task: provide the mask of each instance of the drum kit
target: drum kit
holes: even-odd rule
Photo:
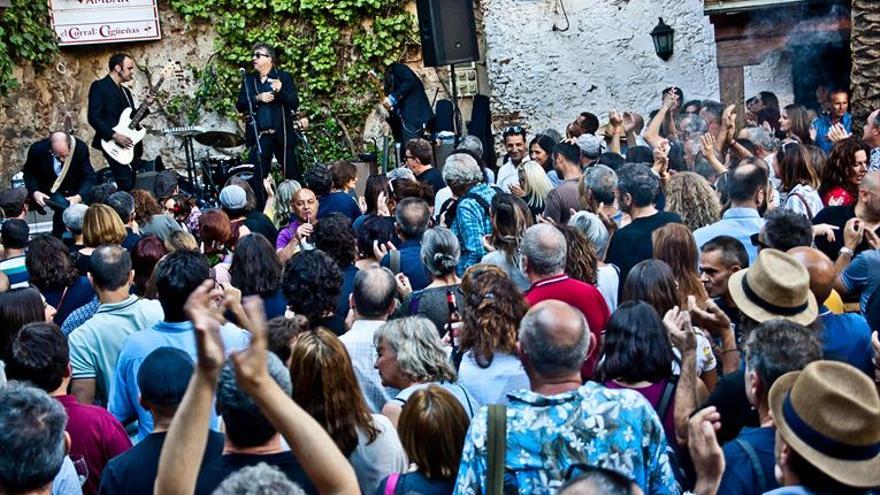
[[[219,192],[229,179],[236,177],[246,180],[250,180],[255,172],[255,164],[243,163],[238,153],[226,150],[244,145],[244,139],[236,133],[224,131],[209,131],[197,126],[185,126],[165,129],[163,134],[183,138],[187,165],[187,177],[189,181],[201,195],[207,194],[216,198]],[[193,146],[193,141],[214,150],[206,151],[203,157],[197,159]]]

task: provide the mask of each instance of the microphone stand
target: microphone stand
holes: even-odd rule
[[[259,167],[258,173],[259,171],[262,178],[262,149],[260,141],[260,136],[252,103],[249,90],[249,85],[247,84],[246,71],[244,68],[240,68],[240,72],[242,76],[242,84],[244,85],[246,93],[246,98],[248,102],[248,108],[250,120],[253,127],[258,153],[257,162],[255,165]]]

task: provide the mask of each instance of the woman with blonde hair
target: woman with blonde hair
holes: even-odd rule
[[[383,386],[401,390],[398,394],[386,403],[382,411],[396,426],[402,409],[414,392],[431,384],[439,385],[453,394],[465,410],[469,418],[476,414],[479,404],[469,391],[459,383],[456,372],[450,363],[434,324],[426,318],[415,316],[388,321],[375,331],[373,339],[377,354],[375,366],[379,373]]]
[[[461,309],[462,325],[460,332],[460,345],[461,359],[458,371],[460,383],[466,387],[481,404],[507,403],[507,393],[529,388],[528,378],[515,352],[519,322],[529,309],[517,287],[499,267],[486,264],[477,264],[466,270],[462,284],[464,299]]]
[[[702,305],[709,297],[697,271],[699,252],[693,234],[684,224],[670,223],[654,231],[652,235],[653,249],[653,257],[664,262],[671,268],[676,282],[679,307],[687,308],[688,296],[694,296],[698,304]]]
[[[716,222],[720,219],[721,211],[721,206],[716,193],[702,176],[693,172],[680,172],[670,178],[664,190],[666,197],[666,205],[665,210],[680,215],[683,224],[693,231]]]
[[[301,333],[293,340],[290,357],[290,371],[293,390],[292,398],[320,424],[324,427],[340,450],[349,460],[355,471],[362,493],[373,493],[379,485],[381,480],[390,474],[407,468],[407,459],[397,433],[389,419],[379,414],[371,414],[355,375],[351,359],[342,342],[330,331],[321,328]]]
[[[292,203],[295,193],[303,187],[296,180],[286,180],[277,186],[273,220],[276,227],[280,229],[288,225],[290,218],[293,213]]]
[[[431,385],[412,394],[402,412],[398,426],[398,433],[405,452],[410,460],[416,467],[415,471],[404,473],[393,473],[380,483],[374,495],[402,495],[412,493],[427,495],[447,495],[453,492],[469,422],[468,417],[461,405],[451,393],[439,386]]]
[[[91,271],[91,255],[95,248],[103,244],[120,244],[127,236],[127,231],[118,214],[109,206],[102,204],[92,204],[88,209],[83,220],[83,242],[85,247],[77,251],[74,257],[77,269],[84,275]]]
[[[779,128],[781,132],[785,133],[786,137],[794,140],[804,145],[815,144],[810,135],[811,122],[808,111],[803,105],[797,104],[791,104],[784,107],[780,115],[779,122]]]
[[[528,290],[531,285],[528,279],[519,267],[520,249],[520,242],[525,231],[534,223],[527,204],[521,199],[509,193],[499,193],[493,197],[491,205],[491,214],[490,218],[492,229],[488,242],[492,250],[482,257],[481,263],[489,264],[497,266],[503,270],[522,292]]]
[[[520,164],[517,169],[519,176],[519,184],[523,194],[522,198],[527,204],[532,215],[536,216],[543,213],[545,206],[545,201],[550,192],[553,188],[552,184],[547,174],[539,163],[534,160],[527,160]]]

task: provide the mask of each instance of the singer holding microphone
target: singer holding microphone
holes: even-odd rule
[[[246,144],[250,147],[249,161],[255,165],[255,173],[251,184],[258,201],[258,208],[263,208],[266,196],[262,180],[268,176],[273,156],[281,164],[285,178],[300,181],[301,175],[297,162],[295,151],[296,137],[293,128],[297,115],[299,100],[292,76],[289,72],[278,70],[275,66],[276,54],[273,48],[263,43],[256,43],[253,48],[253,66],[256,72],[246,73],[245,69],[241,69],[243,78],[236,109],[247,116]]]

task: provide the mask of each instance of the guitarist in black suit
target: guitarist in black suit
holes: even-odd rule
[[[384,80],[384,88],[386,96],[383,106],[392,113],[391,126],[395,139],[401,146],[401,159],[403,162],[405,144],[411,139],[424,137],[425,129],[429,128],[434,116],[422,82],[416,74],[407,65],[400,63],[394,63],[386,69]]]
[[[251,185],[257,197],[259,209],[265,202],[265,193],[262,179],[268,176],[273,156],[278,160],[287,179],[302,180],[295,153],[296,137],[294,130],[294,122],[297,118],[299,100],[292,76],[289,72],[278,70],[275,66],[276,54],[273,48],[263,43],[257,43],[253,48],[253,66],[256,72],[245,74],[236,107],[239,112],[250,116],[252,110],[257,129],[250,120],[247,125],[246,142],[251,149],[249,159],[254,165],[259,167],[259,173],[255,173]]]
[[[29,149],[23,171],[25,185],[34,202],[41,208],[48,206],[54,210],[52,234],[60,238],[65,229],[62,219],[63,210],[68,206],[83,202],[94,183],[95,173],[89,158],[88,146],[83,141],[63,132],[54,132],[47,138],[33,144]]]
[[[124,109],[131,108],[134,113],[136,106],[131,91],[122,84],[133,80],[135,68],[134,60],[126,53],[117,53],[110,57],[108,64],[110,72],[107,76],[92,83],[89,91],[88,104],[88,122],[96,130],[91,146],[102,151],[117,184],[118,190],[129,191],[134,187],[135,172],[133,168],[138,163],[143,151],[142,142],[135,145],[135,159],[130,166],[119,163],[107,154],[101,147],[101,140],[109,141],[113,140],[121,146],[132,147],[131,138],[113,131]],[[147,104],[152,104],[153,98],[149,95],[146,100]]]

